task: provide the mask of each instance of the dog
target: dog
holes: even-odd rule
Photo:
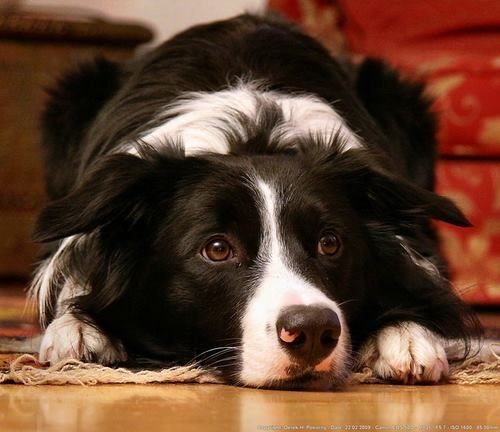
[[[281,389],[334,389],[343,386],[353,368],[368,366],[382,379],[403,383],[435,383],[446,379],[448,371],[447,340],[460,340],[465,347],[478,329],[477,319],[452,289],[432,221],[438,220],[465,228],[471,224],[452,201],[433,192],[436,155],[436,122],[421,84],[408,81],[378,59],[367,59],[356,65],[331,56],[321,44],[280,18],[246,14],[227,20],[192,27],[135,60],[121,64],[100,58],[71,70],[52,88],[42,123],[48,203],[37,219],[33,238],[45,246],[30,290],[38,305],[44,333],[39,360],[52,363],[71,358],[107,364],[140,364],[155,367],[190,363],[207,369],[229,384]]]

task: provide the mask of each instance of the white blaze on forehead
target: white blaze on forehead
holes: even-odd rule
[[[242,321],[243,331],[243,343],[241,381],[245,384],[260,386],[271,382],[273,379],[286,378],[286,369],[291,363],[287,353],[282,349],[277,336],[276,323],[279,315],[285,307],[293,305],[306,305],[319,304],[330,308],[338,315],[342,328],[340,340],[335,350],[317,366],[316,371],[328,371],[335,365],[340,376],[344,374],[346,366],[347,348],[349,340],[341,310],[335,302],[330,299],[319,289],[293,270],[280,230],[279,217],[280,209],[278,203],[282,202],[271,185],[257,178],[255,186],[262,220],[263,234],[258,260],[263,267],[261,279],[256,282],[256,290],[248,304]]]
[[[278,137],[286,144],[293,145],[293,140],[301,136],[312,135],[322,139],[325,143],[330,142],[332,137],[338,134],[345,143],[344,150],[362,147],[359,139],[342,118],[329,104],[312,95],[291,95],[262,89],[255,83],[246,83],[218,92],[199,92],[187,93],[171,104],[160,114],[165,121],[142,136],[139,140],[155,147],[169,140],[180,141],[184,147],[186,155],[208,152],[226,154],[230,151],[225,131],[235,131],[243,140],[248,139],[247,130],[242,122],[242,115],[252,121],[258,119],[260,109],[267,104],[274,104],[281,109],[283,120],[272,132],[272,138]],[[137,154],[136,144],[126,144],[124,150],[133,154]]]
[[[263,222],[263,233],[264,231],[262,246],[260,250],[260,258],[263,259],[262,255],[267,255],[267,258],[271,260],[272,258],[276,259],[280,257],[282,251],[279,243],[278,234],[278,227],[276,203],[276,198],[275,193],[267,183],[259,179],[257,182],[258,191],[261,203],[260,211]]]

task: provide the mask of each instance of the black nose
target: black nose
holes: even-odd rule
[[[315,365],[319,363],[331,353],[337,344],[341,332],[341,328],[338,316],[334,311],[327,307],[316,305],[295,305],[285,308],[279,315],[276,326],[279,340],[281,345],[286,349],[288,353],[298,361],[311,365]]]

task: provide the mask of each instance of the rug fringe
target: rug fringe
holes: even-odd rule
[[[6,373],[0,373],[0,382],[12,382],[27,385],[41,385],[46,384],[55,385],[74,384],[85,385],[108,384],[119,384],[132,383],[136,384],[194,382],[201,383],[214,383],[221,382],[216,377],[199,368],[187,366],[172,367],[157,371],[144,370],[140,371],[134,371],[124,368],[113,368],[92,363],[85,363],[77,360],[67,359],[47,368],[43,368],[34,355],[24,354],[13,361],[10,365],[10,370]]]
[[[27,385],[39,385],[48,384],[53,385],[76,384],[80,385],[115,384],[179,383],[218,383],[222,382],[216,376],[194,366],[182,366],[172,367],[157,371],[144,370],[134,371],[124,368],[113,368],[91,363],[86,363],[71,359],[62,361],[45,369],[34,356],[29,354],[23,354],[11,362],[9,371],[0,373],[0,383],[15,383]],[[450,365],[449,383],[466,385],[475,384],[500,384],[500,356],[494,354],[495,358],[490,362],[485,362],[454,364]],[[377,377],[370,368],[365,368],[352,374],[349,380],[349,384],[364,384],[383,383],[384,381]]]

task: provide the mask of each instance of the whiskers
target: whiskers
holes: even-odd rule
[[[342,302],[337,304],[337,305],[339,308],[347,304],[354,302],[358,302],[361,300],[357,299],[349,299],[347,300],[346,300]]]
[[[462,296],[470,293],[477,289],[480,285],[479,283],[472,283],[465,285],[466,284],[460,285],[456,284],[449,281],[453,289],[458,295]]]
[[[225,345],[209,349],[196,355],[188,364],[194,367],[201,367],[205,369],[212,369],[219,370],[238,367],[240,363],[242,349],[243,348],[236,344],[233,346]],[[240,341],[236,339],[233,341]]]

